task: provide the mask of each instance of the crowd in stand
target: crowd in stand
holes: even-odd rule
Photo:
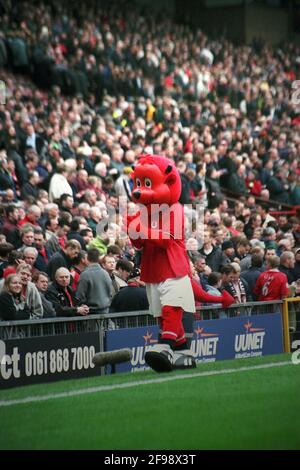
[[[141,153],[161,154],[174,160],[182,179],[181,203],[187,205],[186,215],[200,206],[204,210],[200,246],[198,226],[187,236],[187,248],[194,278],[211,294],[227,289],[238,303],[259,300],[273,300],[300,293],[300,221],[296,215],[271,216],[272,203],[300,206],[300,109],[293,99],[293,83],[300,75],[300,48],[289,43],[274,47],[258,42],[248,46],[232,44],[224,38],[210,39],[200,30],[176,24],[171,19],[142,13],[126,2],[109,2],[109,8],[91,3],[87,12],[83,6],[56,1],[18,2],[0,0],[0,78],[5,85],[5,99],[0,102],[0,317],[6,319],[85,315],[110,311],[145,310],[148,306],[144,285],[139,276],[139,257],[127,238],[121,235],[122,218],[118,211],[118,200],[121,195],[127,200],[128,212],[135,210],[131,197],[132,183],[130,174]],[[224,190],[237,194],[235,203],[228,203]],[[113,212],[115,217],[102,225]]]

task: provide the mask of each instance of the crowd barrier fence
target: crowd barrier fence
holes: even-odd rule
[[[86,377],[105,373],[94,366],[92,360],[94,353],[128,346],[125,341],[135,332],[143,332],[142,338],[148,337],[150,343],[156,341],[150,338],[157,338],[156,321],[147,311],[114,313],[68,318],[64,317],[10,322],[4,321],[0,322],[0,388],[72,378]],[[291,342],[300,332],[300,297],[273,302],[253,302],[242,304],[234,304],[225,310],[219,305],[202,306],[197,308],[195,316],[195,331],[202,331],[200,326],[209,332],[206,326],[213,325],[212,331],[216,331],[226,336],[228,326],[238,324],[249,329],[245,331],[272,331],[272,323],[259,322],[276,318],[277,332],[280,328],[280,336],[276,336],[277,343],[281,343],[281,352],[291,352]],[[214,334],[207,334],[202,336],[210,337]],[[117,337],[123,340],[115,343]],[[216,356],[215,360],[226,358]],[[219,338],[215,338],[215,345]]]

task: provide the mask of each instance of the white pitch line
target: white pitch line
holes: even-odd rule
[[[70,392],[65,392],[40,396],[30,396],[26,398],[10,400],[4,400],[0,401],[0,407],[6,407],[16,405],[49,400],[76,396],[86,394],[111,391],[112,390],[127,388],[131,388],[136,386],[153,384],[185,379],[192,379],[197,377],[201,377],[234,373],[239,372],[247,372],[252,370],[263,369],[274,367],[279,367],[287,365],[292,365],[292,361],[286,361],[284,362],[279,362],[245,367],[229,369],[225,369],[178,375],[173,375],[166,377],[141,381],[137,381],[111,385],[105,385],[69,391]]]

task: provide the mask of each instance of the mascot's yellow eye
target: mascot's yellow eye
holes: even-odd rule
[[[137,177],[135,183],[136,181],[136,187],[140,188],[141,186],[141,180],[138,178]]]
[[[152,183],[151,179],[147,178],[145,178],[144,185],[145,183],[145,187],[150,188],[152,187]]]

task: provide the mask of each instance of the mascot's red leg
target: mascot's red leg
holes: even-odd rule
[[[169,372],[173,370],[173,364],[174,360],[173,347],[175,346],[177,338],[181,338],[180,340],[182,343],[184,336],[184,332],[182,324],[182,319],[183,311],[181,307],[163,306],[160,319],[159,320],[159,324],[161,331],[159,337],[159,342],[155,345],[147,350],[145,354],[145,361],[151,368],[157,372]]]
[[[162,306],[161,326],[161,330],[162,328],[160,343],[164,343],[173,346],[179,337],[184,336],[184,332],[182,324],[182,320],[183,310],[181,307],[167,306]]]

